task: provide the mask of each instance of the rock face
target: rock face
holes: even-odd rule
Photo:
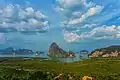
[[[109,47],[98,49],[97,49],[92,52],[91,53],[89,56],[90,57],[119,57],[120,55],[120,46],[109,46]]]
[[[53,42],[49,48],[48,56],[49,55],[51,57],[57,57],[61,58],[74,57],[76,55],[72,52],[67,52],[65,51],[61,48],[54,42]]]

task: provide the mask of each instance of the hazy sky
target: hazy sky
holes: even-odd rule
[[[58,44],[63,48],[66,50],[80,51],[82,49],[92,50],[96,48],[105,47],[111,45],[113,45],[120,44],[120,0],[0,0],[0,48],[12,47],[17,48],[24,48],[36,50],[47,51],[49,46],[52,42],[56,42]]]

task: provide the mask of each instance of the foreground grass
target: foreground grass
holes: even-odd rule
[[[88,76],[92,76],[96,77],[103,76],[118,75],[118,77],[120,73],[119,69],[120,71],[120,59],[118,58],[100,58],[98,59],[90,59],[77,62],[71,63],[65,63],[54,61],[49,61],[51,60],[45,61],[47,60],[41,61],[39,59],[29,60],[9,60],[5,62],[1,62],[0,65],[0,67],[1,69],[6,68],[11,68],[20,70],[21,69],[25,71],[33,72],[34,71],[52,72],[53,71],[57,73],[63,73],[61,72],[68,73],[70,72],[78,76],[83,76],[87,75]],[[111,80],[109,79],[103,79],[106,80]],[[120,79],[114,79],[116,80],[120,80]],[[102,80],[101,78],[100,80]],[[113,78],[112,80],[114,80]]]

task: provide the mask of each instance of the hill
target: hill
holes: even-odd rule
[[[89,57],[119,57],[120,55],[120,46],[118,45],[116,46],[115,44],[114,46],[104,47],[106,48],[95,49],[95,50],[90,53],[92,54],[89,54]]]
[[[13,55],[13,53],[17,55],[30,54],[34,53],[33,52],[32,50],[26,49],[16,49],[16,50],[11,47],[7,47],[9,48],[2,49],[0,50],[0,54],[3,55]]]
[[[75,53],[74,53],[71,51],[68,52],[59,47],[59,46],[54,42],[50,45],[48,55],[51,57],[55,57],[64,58],[71,57],[75,57]]]

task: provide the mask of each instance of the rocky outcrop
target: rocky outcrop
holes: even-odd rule
[[[89,56],[92,57],[98,57],[104,54],[102,53],[104,52],[96,51],[94,52]]]
[[[69,56],[70,57],[75,57],[75,53],[71,51],[70,50],[68,54]]]
[[[119,57],[120,56],[120,52],[116,52],[118,51],[114,52],[111,52],[111,54],[107,54],[109,53],[102,55],[102,57]]]
[[[89,56],[90,57],[119,57],[120,55],[120,46],[109,46],[109,47],[98,49],[97,49],[92,52],[91,53]]]
[[[71,57],[75,57],[75,54],[74,53],[70,51],[71,52],[67,52],[65,51],[61,48],[54,42],[53,42],[49,48],[48,56],[49,55],[51,57],[55,57],[64,58]]]
[[[81,49],[80,54],[87,54],[90,53],[86,50],[82,50]]]

